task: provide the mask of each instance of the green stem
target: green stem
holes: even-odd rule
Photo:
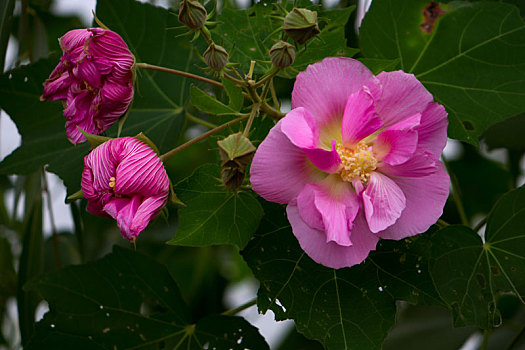
[[[242,80],[236,78],[226,73],[224,73],[224,78],[225,78],[237,84],[242,86],[246,85],[246,82]]]
[[[243,133],[243,136],[247,137],[254,119],[259,113],[260,103],[255,103],[253,106]]]
[[[59,246],[58,237],[54,217],[52,206],[52,202],[48,184],[46,174],[44,169],[42,167],[42,191],[45,192],[47,205],[48,207],[49,217],[52,233],[53,250],[54,252],[55,266],[60,269],[61,266],[61,262]]]
[[[272,118],[278,120],[285,116],[285,114],[275,109],[266,103],[267,102],[262,101],[258,94],[253,84],[247,83],[249,84],[245,87],[249,95],[249,98],[255,103],[259,102],[261,103],[260,107],[261,111],[262,111]]]
[[[459,184],[455,175],[452,171],[447,160],[442,155],[443,162],[450,177],[452,188],[452,193],[462,224],[469,227],[469,223],[460,195]]]
[[[164,161],[168,159],[172,156],[179,152],[208,137],[213,134],[218,132],[247,118],[248,117],[242,117],[235,119],[221,125],[213,129],[208,131],[197,137],[175,148],[160,156],[160,160]]]
[[[209,45],[210,44],[214,41],[211,38],[211,37],[207,28],[203,27],[202,26],[199,30],[200,32],[203,36]]]
[[[198,124],[202,125],[211,129],[215,128],[218,126],[214,124],[206,121],[197,117],[196,117],[189,113],[186,113],[185,118],[186,116],[186,119],[195,123]]]
[[[256,88],[261,86],[271,79],[278,73],[280,69],[276,67],[272,67],[272,68],[267,75],[261,78],[255,85]]]
[[[271,96],[275,107],[278,111],[280,109],[280,105],[277,97],[276,90],[275,91],[273,80],[272,80],[270,84],[270,88]]]
[[[441,219],[438,219],[437,224],[440,228],[444,228],[450,225],[450,224],[445,221]]]
[[[220,315],[232,316],[235,315],[240,312],[248,308],[249,308],[257,303],[257,299],[255,297],[254,299],[240,306],[224,312]]]
[[[181,76],[197,80],[216,86],[223,88],[222,83],[213,80],[187,72],[177,70],[164,67],[153,65],[146,63],[136,63],[135,66],[136,68],[152,70],[159,71],[167,73]]]
[[[483,333],[483,340],[481,345],[480,350],[486,350],[487,348],[488,342],[488,338],[489,332],[486,330],[484,330]]]

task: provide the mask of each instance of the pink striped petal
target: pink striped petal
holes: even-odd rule
[[[391,165],[398,165],[404,163],[413,155],[416,150],[418,139],[418,133],[413,130],[386,130],[379,134],[374,144],[373,150],[377,159]]]
[[[377,77],[382,85],[382,97],[376,100],[376,111],[384,122],[386,127],[393,125],[424,111],[428,104],[433,101],[433,97],[415,77],[414,75],[405,73],[401,71],[393,72],[381,72]]]
[[[368,89],[361,89],[350,96],[347,101],[344,112],[341,129],[343,145],[349,147],[356,144],[379,129],[383,126],[383,121],[376,115],[374,107],[374,100]]]
[[[367,222],[370,229],[373,233],[379,232],[394,224],[405,208],[406,204],[406,199],[404,194],[400,187],[390,178],[377,172],[372,172],[369,182],[365,190],[362,194],[364,209]]]
[[[85,40],[91,37],[91,33],[85,29],[75,29],[77,30],[72,30],[68,32],[63,36],[59,39],[59,43],[63,51],[66,52],[72,51],[75,48],[83,46]]]
[[[303,107],[309,110],[321,125],[325,124],[342,117],[349,96],[366,86],[373,92],[373,95],[380,94],[380,88],[376,78],[363,64],[358,61],[349,58],[339,57],[328,57],[321,61],[307,67],[306,71],[300,72],[297,76],[292,95],[292,108]]]
[[[287,205],[287,211],[288,219],[292,227],[292,230],[302,248],[308,256],[318,263],[328,267],[337,269],[345,267],[349,267],[360,263],[365,260],[371,250],[375,250],[378,239],[378,237],[370,232],[365,222],[362,214],[356,217],[351,235],[352,246],[342,246],[332,241],[326,243],[326,233],[309,226],[302,218],[297,207],[293,205]]]
[[[138,233],[134,235],[134,232],[131,231],[131,226],[136,213],[139,207],[142,199],[138,196],[134,196],[131,198],[114,198],[105,205],[103,209],[105,212],[115,219],[123,237],[129,240],[133,240],[133,239]]]
[[[400,218],[391,226],[379,233],[381,238],[398,240],[424,232],[433,224],[437,221],[442,214],[444,206],[449,194],[449,188],[450,180],[441,162],[436,162],[437,170],[434,174],[424,177],[415,178],[401,177],[393,177],[396,183],[406,196],[406,206],[402,213]]]

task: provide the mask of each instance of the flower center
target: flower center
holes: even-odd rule
[[[341,160],[341,166],[340,175],[343,180],[349,182],[353,181],[354,179],[358,179],[365,185],[367,184],[370,177],[370,173],[376,169],[377,161],[373,155],[372,148],[361,141],[358,144],[351,148],[347,148],[340,144],[335,145]]]

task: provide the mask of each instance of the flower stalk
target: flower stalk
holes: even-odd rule
[[[257,301],[257,299],[255,298],[249,301],[244,304],[240,305],[240,306],[224,312],[220,315],[230,316],[233,316],[251,307],[252,306],[256,305]]]
[[[197,137],[171,150],[160,156],[161,161],[165,161],[177,153],[210,136],[218,132],[247,118],[246,116],[243,116],[223,124],[213,129],[208,131]]]
[[[167,73],[181,76],[197,80],[219,87],[223,88],[222,83],[200,76],[190,73],[169,68],[154,65],[146,63],[136,63],[134,67],[141,69],[145,69],[159,71]]]

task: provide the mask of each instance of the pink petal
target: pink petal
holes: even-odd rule
[[[356,144],[382,127],[383,123],[381,119],[376,115],[374,108],[374,100],[368,89],[361,89],[350,96],[347,101],[344,112],[341,129],[343,145],[349,147]]]
[[[442,151],[445,146],[447,139],[447,128],[448,124],[447,113],[442,105],[435,103],[430,103],[422,113],[421,124],[417,129],[419,136],[419,143],[418,147],[421,147],[433,154],[435,158],[439,158]]]
[[[332,141],[331,150],[326,150],[319,147],[319,130],[315,118],[311,115],[309,111],[302,107],[299,107],[289,112],[281,121],[281,130],[289,139],[291,143],[303,150],[314,165],[325,172],[332,173],[337,171],[341,162],[338,154],[336,150],[336,141]]]
[[[340,181],[336,184],[328,179],[320,183],[306,185],[297,198],[297,204],[302,219],[313,227],[322,230],[326,231],[326,242],[333,241],[340,245],[347,246],[353,245],[350,239],[353,222],[359,210],[359,204],[356,196],[350,184]]]
[[[311,162],[318,168],[322,170],[327,173],[333,173],[337,172],[341,163],[340,157],[336,150],[336,146],[337,142],[333,139],[331,151],[326,150],[318,148],[314,149],[303,149],[306,154]]]
[[[63,99],[67,99],[68,89],[71,84],[72,80],[69,75],[68,71],[64,71],[61,75],[58,76],[53,79],[46,80],[42,97],[42,99],[47,100],[54,101]]]
[[[89,38],[92,34],[88,30],[84,29],[75,29],[77,30],[72,30],[68,32],[58,40],[63,51],[66,52],[72,51],[73,49],[84,45],[85,40]]]
[[[160,196],[155,196],[146,198],[140,205],[135,214],[129,227],[129,230],[134,237],[138,236],[138,234],[144,230],[149,223],[162,209],[165,205],[168,197],[168,192],[164,195]]]
[[[328,267],[337,269],[345,267],[349,267],[360,263],[365,260],[371,250],[375,250],[378,239],[376,235],[372,234],[369,230],[362,215],[358,215],[355,220],[351,236],[352,246],[341,246],[334,242],[326,242],[326,236],[324,232],[308,226],[302,218],[297,207],[298,206],[288,205],[287,210],[288,219],[292,227],[292,231],[298,240],[301,247],[311,259],[318,263]]]
[[[418,133],[413,130],[386,130],[379,134],[374,144],[373,149],[377,159],[392,165],[398,165],[405,162],[413,155],[416,150],[418,139]]]
[[[397,123],[424,111],[428,104],[433,101],[433,97],[415,77],[414,75],[405,73],[401,71],[383,72],[377,76],[382,85],[382,94],[380,99],[376,100],[376,111],[387,127]]]
[[[319,143],[319,131],[317,122],[311,113],[306,109],[302,107],[299,107],[288,112],[281,122],[281,130],[289,139],[294,145],[300,148],[317,148]]]
[[[418,113],[414,115],[395,124],[389,127],[388,126],[388,130],[413,130],[420,125],[421,119],[421,115],[422,114]]]
[[[406,199],[404,194],[400,187],[390,178],[377,172],[372,172],[370,178],[368,185],[362,195],[366,219],[370,230],[374,233],[381,231],[395,223],[405,208],[406,204]]]
[[[400,218],[391,226],[379,233],[381,238],[398,240],[424,232],[433,224],[437,221],[442,214],[445,203],[448,197],[450,180],[441,162],[437,162],[437,171],[433,174],[426,177],[415,178],[393,177],[396,183],[401,189],[406,197],[406,207],[403,211]]]
[[[115,182],[115,192],[122,195],[127,195],[140,194],[145,197],[158,195],[166,191],[169,186],[168,176],[161,160],[148,145],[137,140],[135,142],[130,140],[121,144],[124,146],[118,155],[118,165],[116,169]]]
[[[257,151],[254,156],[250,171],[251,176],[250,180],[254,191],[269,201],[280,203],[288,203],[297,197],[297,196],[306,184],[316,182],[325,176],[312,165],[303,151],[292,143],[289,139],[281,130],[282,119],[278,124],[271,129],[267,137],[259,146]]]
[[[87,82],[91,88],[97,88],[97,89],[101,87],[101,75],[97,69],[96,65],[89,59],[85,59],[79,63],[77,67],[78,73],[79,78]]]
[[[306,71],[300,72],[297,76],[292,95],[292,108],[304,107],[310,111],[320,124],[325,124],[335,119],[342,117],[348,97],[359,90],[366,85],[373,93],[373,95],[380,94],[380,88],[374,75],[361,63],[353,59],[341,57],[330,57],[307,67]]]
[[[396,166],[392,166],[386,163],[381,163],[379,167],[380,171],[390,176],[411,177],[422,177],[427,176],[433,174],[438,170],[437,161],[432,154],[426,152],[422,152],[418,151],[409,159],[405,162]]]
[[[116,220],[120,230],[123,237],[129,240],[134,240],[132,239],[139,234],[132,231],[131,228],[133,220],[141,202],[141,196],[134,196],[131,198],[114,198],[105,205],[103,210]]]

